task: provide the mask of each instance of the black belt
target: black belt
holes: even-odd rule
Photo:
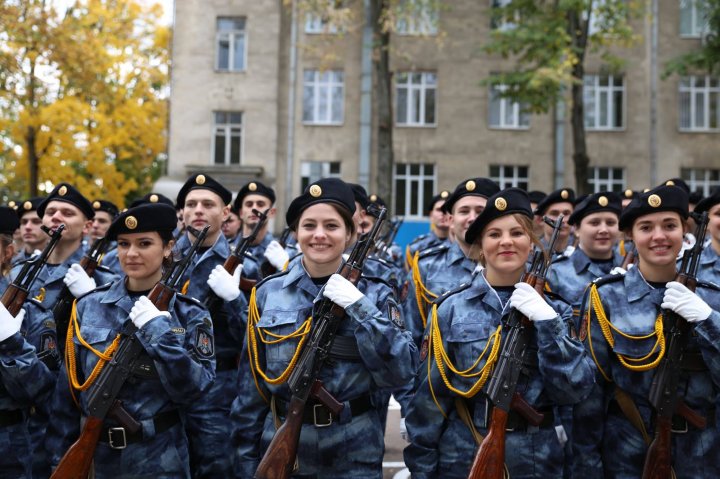
[[[219,372],[233,370],[233,371],[237,370],[238,365],[237,356],[231,356],[229,357],[216,357],[216,372]]]
[[[0,412],[0,427],[5,427],[17,424],[23,421],[25,416],[21,410],[4,410]]]
[[[143,436],[142,428],[136,432],[131,432],[120,426],[104,426],[99,439],[100,442],[107,443],[112,449],[125,449],[127,445],[140,442],[144,439]],[[180,417],[177,410],[172,410],[161,412],[152,418],[156,435],[165,432],[180,422]]]
[[[311,424],[317,427],[325,427],[330,425],[334,422],[341,422],[339,418],[334,414],[324,404],[313,401],[308,401],[304,410],[303,419],[303,424]],[[370,395],[364,395],[346,402],[343,417],[349,405],[348,418],[357,417],[375,408],[372,402]],[[283,418],[287,416],[288,407],[288,403],[281,399],[275,397],[275,404],[277,415]]]
[[[555,421],[554,410],[550,408],[536,410],[544,416],[538,426],[531,424],[525,418],[514,410],[509,410],[506,426],[506,431],[511,432],[524,432],[532,427],[543,428],[554,427]],[[474,416],[475,407],[486,407],[485,420],[485,429],[490,426],[489,422],[492,415],[492,411],[493,407],[489,401],[483,401],[476,403],[472,402],[468,402],[468,409],[471,415]]]
[[[671,432],[677,434],[687,433],[690,429],[699,430],[691,424],[682,416],[678,414],[673,414],[671,424]],[[716,407],[711,407],[704,411],[704,416],[709,427],[711,427],[715,424],[716,418]],[[616,400],[611,400],[608,407],[608,413],[612,413],[619,416],[626,417]]]

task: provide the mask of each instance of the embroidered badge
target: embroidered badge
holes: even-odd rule
[[[201,356],[207,358],[214,356],[214,348],[213,339],[211,335],[205,330],[201,328],[197,328],[196,333],[195,348],[200,355]]]
[[[427,357],[428,354],[429,338],[426,334],[423,338],[420,351],[420,361],[424,361]]]
[[[46,332],[41,334],[41,351],[56,350],[56,339],[55,335],[51,332]]]
[[[184,335],[186,331],[185,328],[179,327],[175,327],[170,330],[174,333]]]
[[[405,301],[408,295],[409,291],[409,280],[406,280],[403,284],[400,293],[399,298],[400,296],[400,301],[403,302]]]
[[[388,301],[388,316],[392,323],[399,328],[404,329],[404,321],[398,307],[394,301]]]
[[[656,208],[660,206],[662,202],[662,201],[659,195],[653,194],[654,195],[650,195],[648,199],[648,203],[651,207]]]

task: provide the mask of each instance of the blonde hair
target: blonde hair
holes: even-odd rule
[[[534,245],[544,252],[543,246],[538,237],[533,230],[533,221],[524,214],[516,213],[510,214],[519,224],[525,233],[531,240],[532,244]],[[486,266],[485,258],[482,249],[482,239],[486,230],[484,229],[471,246],[468,256],[471,259],[485,266]]]

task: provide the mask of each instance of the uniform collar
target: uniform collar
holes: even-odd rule
[[[292,267],[290,267],[286,276],[283,282],[283,288],[289,287],[295,284],[301,289],[308,293],[311,296],[316,297],[320,289],[317,285],[315,285],[305,269],[301,257],[298,261],[293,263]]]
[[[649,285],[642,275],[637,267],[632,267],[624,276],[624,283],[626,290],[627,297],[629,302],[633,302],[638,300],[651,293],[654,289],[653,287]]]
[[[716,254],[712,247],[712,245],[708,245],[703,251],[700,258],[700,264],[704,266],[714,264],[713,270],[720,271],[720,256]]]
[[[202,257],[198,258],[197,263],[206,256],[212,254],[216,254],[223,258],[227,258],[231,254],[229,245],[223,234],[219,234],[214,244],[204,253]],[[193,245],[186,232],[178,241],[176,245],[176,251],[184,253]]]
[[[466,295],[467,299],[481,298],[481,303],[490,307],[500,314],[503,312],[503,307],[496,292],[494,290],[485,277],[484,271],[473,273],[472,282],[468,294]]]
[[[457,243],[458,242],[452,242],[446,254],[447,262],[448,266],[449,265],[460,263],[469,271],[473,271],[475,267],[475,262],[466,256],[463,251]]]
[[[579,274],[587,269],[593,274],[599,277],[605,275],[588,256],[584,252],[581,248],[576,248],[570,257],[576,273]],[[617,252],[613,251],[613,265],[618,265],[622,263],[621,257]]]

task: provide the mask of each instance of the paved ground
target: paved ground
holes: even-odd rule
[[[407,443],[399,436],[399,428],[400,410],[399,406],[395,401],[391,399],[390,409],[389,407],[385,439],[385,454],[383,466],[384,470],[384,479],[407,479],[411,476],[404,465],[402,451]]]

